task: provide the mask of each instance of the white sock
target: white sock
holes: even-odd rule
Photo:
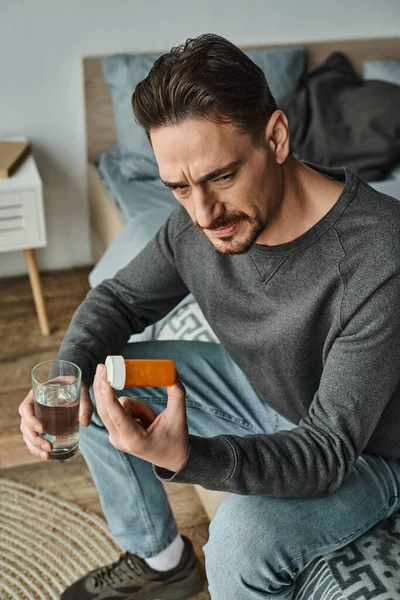
[[[145,559],[145,562],[153,569],[159,571],[166,571],[175,568],[179,563],[181,559],[184,547],[184,542],[179,534],[172,543],[166,548],[161,552],[155,556]]]

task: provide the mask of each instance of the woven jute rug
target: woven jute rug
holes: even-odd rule
[[[118,558],[122,551],[114,542],[105,523],[100,517],[73,504],[62,500],[46,492],[10,480],[0,479],[0,600],[58,600],[62,591],[69,585],[92,569],[112,562]]]

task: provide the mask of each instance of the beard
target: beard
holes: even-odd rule
[[[234,239],[240,237],[236,232],[232,235],[210,239],[203,228],[196,222],[195,225],[213,245],[216,250],[221,254],[228,255],[243,254],[249,251],[258,238],[264,230],[267,224],[267,219],[263,220],[258,211],[255,217],[251,217],[241,211],[233,211],[225,215],[222,215],[215,220],[211,226],[207,230],[217,229],[239,223],[248,223],[250,226],[248,233],[241,239]]]

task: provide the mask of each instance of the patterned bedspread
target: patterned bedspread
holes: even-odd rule
[[[400,513],[396,512],[392,517],[383,521],[355,541],[343,548],[314,561],[300,574],[296,584],[295,600],[400,600]]]

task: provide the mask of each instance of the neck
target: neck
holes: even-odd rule
[[[282,166],[282,189],[281,202],[270,217],[267,227],[256,243],[273,246],[293,241],[312,227],[329,212],[338,199],[344,187],[342,183],[332,179],[308,167],[290,155]]]

